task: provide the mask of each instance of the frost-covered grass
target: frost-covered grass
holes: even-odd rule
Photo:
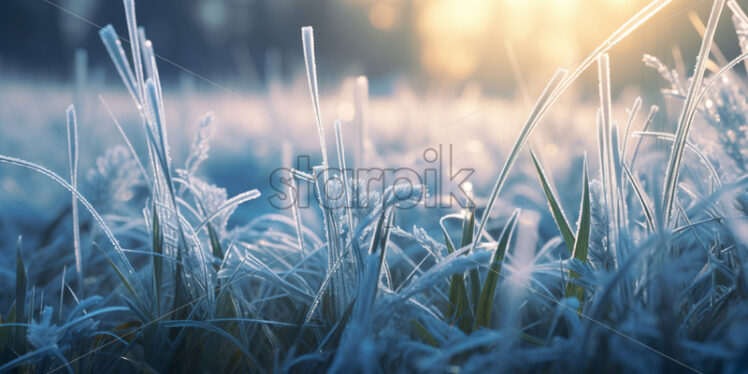
[[[626,103],[612,101],[607,51],[669,2],[655,0],[614,33],[574,69],[555,74],[528,115],[507,104],[499,130],[488,107],[492,100],[469,90],[453,103],[440,98],[418,99],[403,89],[389,98],[368,98],[366,78],[358,78],[339,94],[319,97],[312,28],[301,30],[307,86],[281,93],[271,88],[269,98],[202,97],[162,89],[153,45],[136,23],[134,1],[124,0],[130,43],[124,44],[110,25],[99,32],[127,93],[79,91],[58,126],[39,125],[38,113],[28,113],[28,128],[3,124],[3,132],[17,141],[2,143],[0,235],[0,372],[486,372],[743,372],[748,369],[748,281],[746,275],[748,217],[748,93],[743,76],[731,70],[748,56],[748,18],[734,1],[715,0],[693,75],[664,66],[656,57],[644,56],[644,63],[657,69],[670,87],[662,92],[678,109],[672,115],[637,98]],[[452,144],[453,166],[475,168],[471,198],[463,207],[433,208],[426,203],[404,210],[421,196],[445,194],[433,185],[391,185],[377,193],[366,182],[338,169],[380,167],[424,169],[424,148]],[[329,179],[329,197],[309,207],[273,210],[265,197],[276,192],[266,185],[274,168],[294,166],[291,155],[312,153],[319,166],[285,173],[290,189],[322,190]],[[744,53],[733,61],[711,61],[712,37],[724,8],[729,8]],[[599,74],[599,103],[588,105],[562,99],[578,76],[594,64]],[[195,120],[169,106],[191,109],[216,104],[215,113],[229,113],[227,121],[209,112],[198,119],[195,132],[184,131]],[[265,116],[232,115],[231,107],[251,104],[261,108]],[[448,121],[442,109],[452,104],[467,115],[460,121]],[[117,145],[102,151],[96,137],[117,139]],[[21,101],[22,87],[8,87],[3,94]],[[349,119],[331,121],[349,108],[355,111]],[[211,183],[210,179],[228,182],[230,192]],[[653,128],[657,117],[669,124],[664,130]],[[325,109],[347,100],[338,112]],[[290,96],[293,110],[283,107]]]

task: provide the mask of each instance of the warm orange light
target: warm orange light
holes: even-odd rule
[[[390,29],[394,26],[396,18],[395,8],[391,4],[384,2],[379,2],[371,7],[369,14],[369,18],[370,22],[374,27],[379,29],[386,30]]]
[[[422,38],[423,43],[421,59],[424,66],[432,73],[450,79],[463,79],[475,70],[480,60],[480,40],[488,30],[494,9],[493,2],[488,0],[426,0],[415,2],[418,9],[416,22],[417,29]]]
[[[650,0],[597,0],[593,1],[571,0],[413,0],[415,28],[421,43],[421,63],[429,73],[442,79],[458,81],[470,78],[487,61],[507,58],[505,54],[497,51],[506,40],[510,40],[517,50],[523,69],[531,70],[549,66],[554,68],[571,64],[581,57],[582,53],[596,45],[604,38],[611,21],[611,16],[624,18],[630,16],[631,11],[646,4]]]

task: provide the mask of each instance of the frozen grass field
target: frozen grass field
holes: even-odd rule
[[[127,30],[102,27],[98,34],[120,81],[117,86],[102,83],[82,52],[77,52],[73,86],[0,76],[0,373],[174,373],[317,372],[556,373],[747,372],[748,368],[748,91],[748,17],[735,0],[716,0],[699,31],[702,40],[693,70],[664,65],[654,55],[636,62],[659,71],[665,107],[655,106],[628,90],[613,97],[610,78],[617,73],[606,53],[669,5],[670,0],[654,0],[601,42],[586,58],[513,97],[494,97],[469,84],[456,98],[439,93],[421,95],[402,82],[387,95],[371,95],[367,77],[353,77],[320,94],[313,28],[300,29],[299,48],[305,57],[295,80],[269,79],[268,92],[247,94],[220,85],[208,94],[193,87],[204,78],[187,74],[177,82],[162,82],[158,69],[166,64],[148,37],[148,25],[137,24],[134,0],[123,0]],[[742,53],[727,60],[713,41],[717,28],[735,30]],[[597,74],[598,88],[583,95],[574,84],[585,70]]]

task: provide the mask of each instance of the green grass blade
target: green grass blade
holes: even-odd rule
[[[478,302],[476,316],[476,327],[483,327],[488,328],[490,324],[494,296],[502,266],[503,260],[511,242],[512,235],[515,229],[520,210],[519,209],[514,211],[501,233],[496,249],[493,254],[490,267],[485,279]]]
[[[347,326],[356,303],[357,298],[355,297],[349,304],[344,311],[340,319],[335,324],[331,330],[320,343],[316,351],[322,351],[331,347],[337,347],[339,343],[344,331],[346,326]]]
[[[459,303],[459,298],[460,296],[458,286],[459,282],[462,280],[462,276],[458,274],[454,274],[450,279],[449,286],[449,294],[448,296],[449,300],[445,317],[449,318],[453,317],[457,311],[457,306]],[[450,254],[455,251],[454,246],[448,234],[444,230],[444,238],[448,253]]]
[[[473,234],[475,226],[475,207],[469,201],[467,210],[468,216],[463,221],[463,228],[461,248],[470,245],[473,240]],[[472,305],[472,309],[473,315],[476,311],[477,303],[480,293],[480,276],[477,269],[475,268],[469,270],[470,293]]]
[[[0,155],[0,163],[6,163],[26,168],[32,170],[48,177],[75,195],[78,200],[86,209],[91,215],[94,220],[102,230],[107,238],[113,246],[117,255],[123,262],[129,275],[138,281],[139,288],[145,292],[141,282],[135,275],[135,270],[125,256],[123,250],[111,229],[102,217],[85,197],[77,190],[72,187],[67,181],[57,174],[46,168],[31,162],[13,157]]]
[[[585,158],[583,168],[583,189],[579,223],[572,257],[583,263],[587,262],[591,223],[590,195],[586,157]],[[583,289],[578,285],[570,281],[567,285],[566,292],[566,297],[575,296],[580,302],[580,312],[583,306]],[[579,275],[572,271],[569,278],[579,279]]]
[[[456,274],[452,276],[451,289],[454,289],[454,300],[452,300],[453,291],[450,291],[450,301],[455,307],[455,312],[453,316],[452,322],[457,324],[457,325],[464,333],[470,333],[472,328],[472,316],[468,299],[468,293],[466,288],[463,274]]]
[[[21,253],[21,248],[22,238],[20,235],[17,242],[16,261],[16,279],[15,302],[15,321],[20,322],[25,322],[26,288],[27,290],[27,276]],[[24,330],[16,327],[15,341],[15,345],[18,349],[25,345]]]
[[[417,333],[425,343],[433,347],[438,347],[438,342],[421,323],[416,320],[412,320],[411,323],[415,329]]]
[[[158,255],[152,256],[154,277],[154,283],[156,294],[157,305],[160,305],[160,292],[162,276],[162,260],[161,256],[163,253],[164,239],[158,215],[156,211],[156,205],[154,204],[152,208],[152,251]]]
[[[104,255],[108,262],[114,270],[117,275],[120,279],[131,295],[133,295],[134,300],[141,300],[140,294],[136,293],[132,285],[116,264],[114,262],[106,253],[105,251],[94,242],[93,245]],[[142,304],[137,306],[142,310],[145,311],[146,309],[142,307]],[[149,320],[151,319],[151,316],[148,316]]]
[[[573,257],[582,262],[587,262],[587,251],[589,243],[591,220],[590,197],[588,175],[586,157],[583,164],[583,186],[582,199],[580,211],[580,220],[573,252]]]
[[[543,112],[554,93],[562,86],[566,79],[568,72],[563,69],[559,69],[545,88],[524,125],[511,150],[500,172],[481,218],[477,231],[475,234],[476,239],[473,243],[472,248],[474,250],[479,242],[497,198],[505,183],[509,172],[531,132],[537,124],[542,116]]]
[[[570,225],[567,220],[557,198],[552,189],[543,168],[532,149],[530,149],[530,153],[537,172],[539,177],[551,211],[555,222],[560,231],[570,253],[573,251],[576,239]]]
[[[21,247],[22,239],[20,235],[17,242],[16,265],[16,312],[17,320],[22,322],[25,312],[27,280],[26,272],[21,253]]]
[[[514,145],[498,177],[480,221],[476,237],[480,239],[496,199],[515,160],[528,135],[543,116],[570,85],[593,63],[603,54],[656,14],[673,0],[654,0],[638,12],[615,31],[604,41],[569,74],[563,69],[558,70],[537,102]],[[479,240],[473,242],[473,249],[475,248]]]
[[[467,291],[465,286],[463,274],[455,274],[450,277],[449,286],[448,302],[446,314],[447,319],[456,319],[460,316],[464,315],[465,311],[469,309],[469,305],[467,299]],[[446,231],[444,233],[445,241],[447,249],[450,254],[455,251],[454,246]],[[462,329],[463,326],[459,327]]]
[[[223,251],[221,247],[220,241],[216,232],[212,225],[209,222],[207,226],[208,229],[212,251],[213,256],[219,259],[223,259]]]
[[[445,231],[443,234],[447,250],[448,254],[450,254],[454,252],[455,251],[453,242],[452,242],[450,237],[449,236]]]
[[[469,296],[465,282],[464,274],[459,273],[451,276],[449,282],[449,302],[447,306],[446,316],[451,322],[456,323],[461,330],[467,333],[471,332],[474,309],[470,307]],[[463,217],[463,236],[461,242],[462,248],[468,245],[472,242],[472,234],[474,230],[474,208],[469,208],[468,217]],[[447,232],[446,228],[442,224],[441,226],[448,253],[451,254],[456,250],[452,241]],[[479,286],[479,274],[475,270],[475,274],[471,271],[471,280],[476,279]],[[449,217],[459,217],[458,215],[446,216]],[[477,300],[478,293],[473,300]],[[474,287],[471,283],[471,291]],[[442,221],[447,218],[443,216]]]

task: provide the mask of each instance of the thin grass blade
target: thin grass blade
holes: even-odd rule
[[[587,262],[591,225],[590,195],[586,157],[585,158],[583,168],[583,188],[581,205],[580,210],[580,218],[576,236],[576,240],[572,257],[573,258],[583,263]],[[584,290],[577,284],[569,280],[566,290],[566,297],[574,296],[580,301],[580,307],[578,311],[582,310],[584,302]],[[569,277],[576,280],[580,275],[571,270]]]
[[[520,211],[518,208],[508,220],[500,235],[497,246],[492,256],[490,267],[487,273],[481,292],[477,307],[476,319],[475,323],[477,327],[481,327],[486,328],[490,327],[491,315],[493,307],[493,302],[503,261],[511,242],[513,234],[515,230]]]
[[[575,240],[576,240],[572,229],[565,216],[562,208],[553,190],[540,162],[531,148],[530,153],[537,172],[552,214],[555,222],[560,231],[570,253],[573,252]]]
[[[78,189],[77,181],[78,177],[79,150],[78,143],[78,127],[75,108],[72,104],[67,108],[67,119],[66,124],[68,144],[68,152],[70,175],[70,183],[74,189]],[[73,193],[72,198],[73,241],[76,269],[78,281],[78,293],[83,294],[84,288],[83,281],[84,277],[84,273],[80,239],[80,227],[78,207],[78,201]]]
[[[725,4],[725,0],[716,0],[713,5],[697,59],[693,77],[679,119],[674,142],[666,169],[666,174],[663,192],[663,211],[665,224],[670,225],[673,211],[673,202],[676,197],[676,193],[681,162],[689,132],[697,107],[697,97],[700,89],[718,21]]]

